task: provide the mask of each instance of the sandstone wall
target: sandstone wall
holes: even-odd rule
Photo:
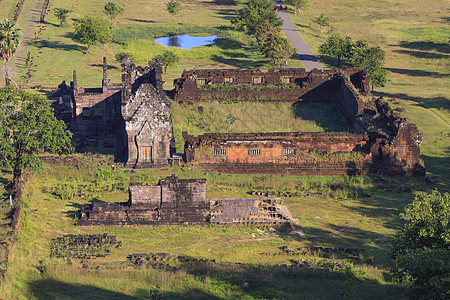
[[[335,70],[322,71],[315,69],[307,73],[304,69],[282,69],[278,71],[271,70],[264,72],[257,70],[242,70],[238,69],[220,70],[196,70],[184,71],[181,78],[174,80],[174,100],[195,102],[202,101],[233,101],[294,102],[305,100],[312,101],[330,101],[335,97],[339,87],[339,81],[335,79],[339,73],[351,79],[351,83],[365,94],[369,91],[368,86],[369,79],[360,68],[347,68],[339,71]]]

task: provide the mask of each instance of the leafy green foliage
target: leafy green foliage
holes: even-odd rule
[[[381,87],[385,86],[387,80],[386,71],[383,67],[385,59],[385,52],[378,46],[372,47],[368,46],[367,41],[358,41],[354,47],[352,56],[351,61],[353,65],[360,67],[369,71],[370,76],[373,90],[373,86]]]
[[[36,154],[44,149],[57,154],[65,154],[73,152],[71,141],[72,134],[66,130],[65,122],[57,120],[46,99],[18,90],[8,87],[0,89],[0,165],[8,168],[12,168],[14,172],[14,184],[16,184],[20,178],[22,173],[25,169],[35,170],[40,168],[42,163]]]
[[[341,67],[341,58],[350,58],[352,53],[353,46],[353,42],[351,37],[344,38],[336,33],[329,36],[328,38],[324,43],[320,45],[319,49],[319,53],[323,55],[328,55],[334,57],[338,59],[338,66]]]
[[[181,3],[177,0],[172,0],[167,3],[166,4],[166,10],[171,14],[173,19],[173,23],[174,23],[174,19],[175,15],[179,13],[181,9]]]
[[[117,17],[117,16],[121,14],[122,13],[124,9],[118,5],[113,2],[109,2],[105,4],[104,8],[104,12],[113,22]]]
[[[441,194],[435,189],[432,193],[426,193],[422,192],[417,195],[414,201],[405,208],[405,212],[401,216],[406,222],[402,230],[397,234],[392,247],[391,255],[394,260],[395,266],[393,271],[395,277],[401,281],[414,287],[417,292],[433,299],[446,298],[450,297],[450,193]]]
[[[320,16],[313,20],[313,22],[319,25],[321,29],[322,31],[323,29],[323,27],[329,27],[331,26],[330,21],[328,16],[327,16],[323,13],[321,13]]]
[[[319,49],[319,53],[323,55],[328,55],[338,59],[338,65],[340,68],[342,59],[347,59],[349,64],[368,70],[371,79],[372,89],[375,86],[381,87],[385,85],[387,81],[386,71],[383,67],[385,58],[385,52],[378,46],[370,47],[365,39],[354,42],[352,38],[347,36],[345,38],[336,33],[329,36],[326,42],[320,45]]]
[[[132,54],[128,52],[120,52],[115,55],[115,60],[120,63],[121,63],[122,59],[123,58],[128,56],[132,62],[133,60],[134,59]]]
[[[271,23],[267,20],[266,20],[259,24],[255,28],[255,35],[258,47],[261,52],[268,58],[272,59],[275,64],[285,61],[296,51],[289,40],[281,35],[278,29]]]
[[[155,59],[159,59],[162,63],[164,67],[165,73],[168,67],[170,67],[176,64],[180,59],[180,57],[175,53],[171,51],[167,50],[161,54],[155,57],[157,58]]]
[[[4,65],[4,71],[6,84],[8,84],[10,79],[8,75],[7,62],[11,58],[18,48],[22,37],[22,30],[16,26],[16,23],[7,19],[0,21],[0,58],[2,58]]]
[[[94,17],[86,16],[82,18],[75,21],[74,26],[75,28],[74,35],[81,43],[89,45],[86,51],[86,55],[90,50],[90,46],[97,43],[102,44],[106,44],[112,40],[112,36],[108,21],[107,21],[100,17]]]
[[[65,22],[66,24],[68,14],[73,11],[65,8],[55,8],[54,13],[54,14],[59,21],[60,19],[60,26],[62,26]]]
[[[308,0],[286,0],[286,4],[293,5],[294,5],[294,13],[296,14],[302,9],[306,9],[308,6]]]
[[[235,28],[239,30],[245,30],[249,35],[254,35],[256,31],[256,27],[260,24],[266,21],[272,24],[277,29],[281,27],[282,21],[278,18],[276,14],[273,10],[274,5],[273,2],[266,0],[249,0],[243,8],[236,12],[237,16],[233,19],[231,21]]]

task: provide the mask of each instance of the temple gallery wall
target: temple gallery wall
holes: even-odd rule
[[[180,77],[174,81],[174,89],[168,93],[178,102],[231,101],[301,103],[331,103],[336,111],[351,128],[351,132],[308,133],[304,132],[240,133],[207,133],[196,137],[183,131],[184,149],[183,160],[191,167],[220,172],[256,174],[335,175],[351,174],[424,175],[426,170],[420,160],[420,146],[423,138],[415,126],[392,110],[387,102],[372,97],[369,90],[370,79],[366,71],[359,68],[347,68],[340,70],[313,70],[308,72],[303,69],[289,69],[263,71],[256,70],[185,70]],[[170,103],[163,88],[161,62],[150,62],[144,67],[133,65],[128,57],[122,59],[122,83],[113,84],[108,77],[107,62],[103,60],[103,78],[101,86],[94,88],[79,87],[75,70],[69,87],[63,82],[53,96],[60,99],[52,104],[58,117],[66,121],[77,140],[94,141],[99,137],[107,135],[116,137],[115,152],[116,160],[128,167],[139,168],[167,166],[174,151],[174,143]]]

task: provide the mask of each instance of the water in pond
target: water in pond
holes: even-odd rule
[[[176,35],[165,37],[157,38],[153,41],[163,46],[178,47],[184,49],[189,49],[201,46],[214,44],[217,37],[216,35],[209,36],[205,37],[201,37],[193,36],[186,34],[182,35]]]

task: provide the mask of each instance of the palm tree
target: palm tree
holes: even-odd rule
[[[18,48],[22,37],[22,30],[16,26],[16,23],[7,19],[3,20],[0,20],[0,58],[3,60],[4,66],[5,83],[9,86],[9,80],[7,65],[8,60],[12,57]]]
[[[55,8],[54,14],[59,21],[60,19],[60,26],[62,26],[65,22],[66,24],[67,17],[70,12],[72,12],[73,11],[68,9],[62,8]]]

